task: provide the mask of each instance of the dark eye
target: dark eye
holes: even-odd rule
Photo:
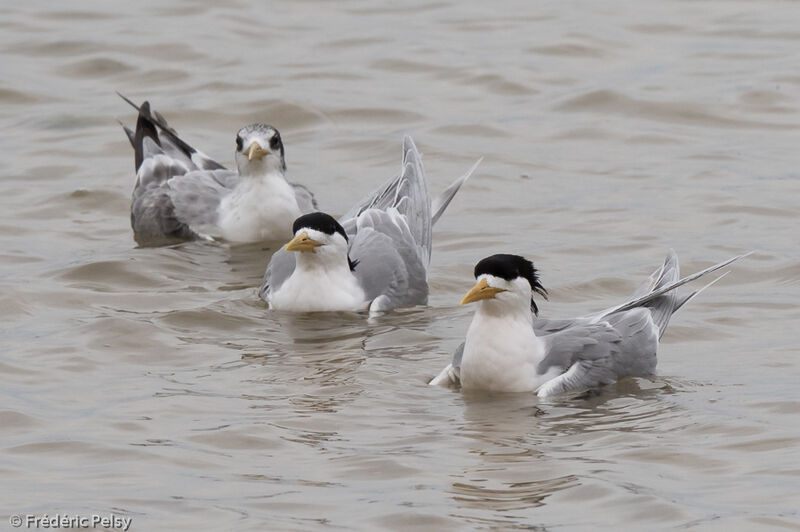
[[[237,151],[241,152],[243,148],[243,140],[239,135],[238,137],[237,135],[236,140]]]
[[[278,134],[275,134],[270,141],[270,148],[273,150],[278,150],[280,146],[281,142],[280,138]]]

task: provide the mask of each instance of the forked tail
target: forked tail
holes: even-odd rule
[[[705,285],[687,295],[679,297],[675,290],[679,287],[726,266],[753,253],[753,251],[736,256],[707,268],[689,276],[679,279],[679,268],[678,259],[674,250],[670,250],[664,264],[652,274],[647,281],[637,288],[630,300],[620,305],[605,310],[590,317],[594,321],[598,321],[616,312],[620,312],[638,307],[645,307],[650,310],[654,323],[659,327],[659,336],[663,334],[669,322],[671,315],[704,290],[715,283],[727,274],[726,272]]]

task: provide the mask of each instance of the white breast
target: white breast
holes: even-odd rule
[[[258,178],[243,178],[237,187],[221,201],[219,209],[219,229],[221,237],[231,242],[254,242],[268,240],[287,240],[292,237],[292,222],[302,214],[298,205],[293,188],[282,176],[271,174]]]
[[[549,378],[538,374],[536,370],[538,363],[544,358],[544,342],[536,337],[529,319],[512,319],[508,316],[494,316],[485,314],[479,311],[475,315],[468,331],[466,338],[460,373],[462,388],[504,392],[518,392],[533,391]]]
[[[268,301],[271,308],[302,312],[317,311],[357,311],[366,310],[369,303],[356,279],[348,269],[344,270],[340,269],[328,270],[321,268],[303,268],[298,265],[292,275],[276,290],[269,295]]]

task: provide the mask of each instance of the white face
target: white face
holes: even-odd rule
[[[517,309],[527,309],[529,312],[531,301],[531,290],[529,282],[524,277],[518,277],[509,281],[493,275],[487,274],[482,274],[476,280],[476,287],[485,281],[490,290],[486,289],[482,290],[483,295],[479,298],[473,299],[483,306],[499,311]]]
[[[338,263],[347,258],[348,244],[344,237],[338,232],[334,232],[332,235],[315,229],[307,228],[300,228],[295,233],[294,239],[287,244],[286,249],[290,251],[294,251],[298,252],[297,260],[306,262],[326,264],[333,263]]]
[[[239,131],[237,135],[235,156],[237,168],[240,175],[257,176],[273,173],[283,174],[285,170],[285,163],[283,155],[283,147],[280,135],[275,129],[267,126],[248,126]]]
[[[482,279],[486,279],[486,283],[493,288],[500,288],[504,292],[499,292],[494,296],[494,300],[518,303],[520,301],[529,307],[531,299],[531,286],[527,279],[522,277],[518,277],[509,281],[493,275],[484,274],[478,277],[478,282]]]

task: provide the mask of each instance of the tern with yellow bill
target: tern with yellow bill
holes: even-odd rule
[[[123,96],[139,113],[135,131],[124,128],[134,149],[137,178],[132,196],[131,221],[136,241],[148,244],[190,239],[223,240],[234,242],[251,242],[283,240],[290,237],[289,224],[295,218],[316,208],[316,202],[310,191],[302,185],[289,183],[285,177],[286,166],[284,148],[280,134],[274,127],[264,124],[253,124],[243,128],[236,135],[235,160],[238,172],[229,170],[183,141],[158,112],[151,111],[148,101],[138,106]]]
[[[719,269],[746,255],[736,256],[680,280],[677,254],[671,251],[663,264],[634,293],[625,303],[589,316],[565,320],[539,318],[534,295],[547,296],[533,263],[520,256],[504,254],[493,255],[478,262],[473,272],[478,283],[462,298],[461,304],[478,303],[464,342],[457,349],[450,364],[430,381],[430,385],[460,385],[463,390],[474,389],[496,392],[535,392],[541,397],[585,390],[614,382],[624,377],[653,375],[656,367],[659,339],[664,332],[673,313],[722,276],[701,288],[682,297],[677,296],[677,288],[704,275]]]
[[[383,311],[395,308],[426,304],[428,295],[427,273],[431,255],[432,228],[463,183],[468,179],[481,160],[477,161],[465,174],[450,184],[442,194],[431,202],[419,152],[410,137],[404,137],[402,172],[353,207],[338,221],[328,214],[317,212],[298,217],[293,226],[294,238],[282,249],[272,255],[259,295],[274,309],[296,311]]]

